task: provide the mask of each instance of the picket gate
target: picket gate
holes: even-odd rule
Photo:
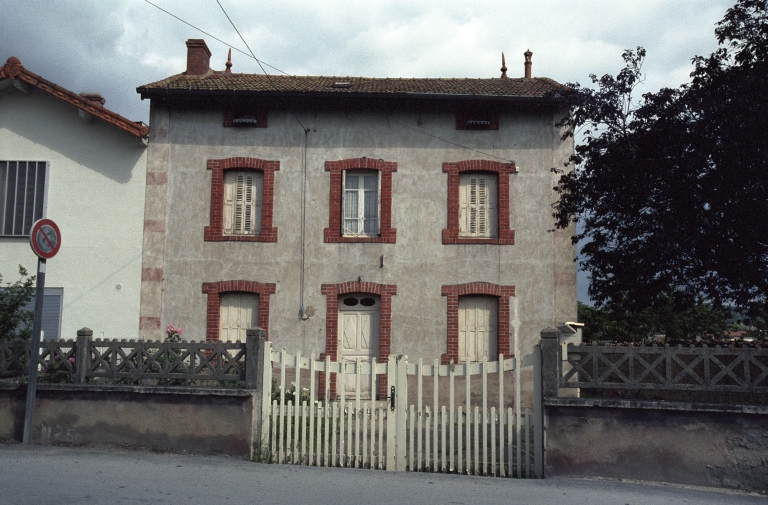
[[[272,349],[270,342],[265,342],[261,434],[261,445],[257,455],[261,460],[281,464],[432,472],[526,478],[543,477],[542,419],[540,401],[536,401],[532,410],[520,406],[520,360],[513,358],[479,362],[441,365],[436,361],[427,365],[420,359],[415,363],[409,363],[406,357],[391,355],[387,362],[346,361],[316,360],[314,354],[306,357]],[[376,401],[377,380],[387,377],[389,397]],[[498,398],[489,398],[488,378],[496,375]],[[448,398],[439,398],[440,378],[448,381]],[[511,405],[505,403],[505,387],[514,387],[514,400]],[[354,376],[355,392],[351,396],[343,385]],[[409,381],[411,388],[416,387],[416,403],[408,404]],[[423,397],[422,390],[431,381],[432,401]],[[456,397],[456,385],[464,384],[464,398]],[[522,360],[529,366],[538,362],[532,354]],[[330,398],[334,379],[339,388],[335,399]],[[540,398],[540,381],[536,380],[534,398]],[[374,399],[364,399],[360,391],[370,391]],[[362,381],[370,381],[366,388]]]

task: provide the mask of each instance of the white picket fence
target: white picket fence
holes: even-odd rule
[[[264,385],[273,384],[275,399],[271,397],[267,386],[262,402],[262,432],[261,459],[280,464],[433,472],[527,478],[542,476],[542,429],[539,405],[535,405],[536,412],[522,408],[519,401],[521,388],[518,359],[499,356],[499,361],[444,365],[407,362],[405,357],[390,356],[386,363],[353,361],[335,362],[273,350],[267,341],[264,356]],[[387,376],[389,397],[376,401],[377,381]],[[506,387],[514,387],[514,400],[511,405],[504,402]],[[409,385],[416,388],[416,403],[407,405]],[[431,386],[431,407],[421,394],[425,385]],[[464,398],[457,398],[456,388],[463,383]],[[334,379],[337,386],[336,399],[330,399]],[[447,381],[447,398],[440,398],[441,379],[443,392]],[[489,377],[497,391],[489,394]],[[354,380],[354,393],[346,391],[351,384]],[[318,399],[318,391],[323,391],[322,400]],[[365,399],[366,393],[375,400]],[[320,383],[321,371],[325,379]]]

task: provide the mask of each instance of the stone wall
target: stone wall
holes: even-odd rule
[[[768,408],[761,406],[747,406],[655,401],[556,398],[545,400],[545,476],[588,476],[670,482],[693,485],[723,487],[757,491],[768,491]]]
[[[243,457],[252,457],[254,421],[254,393],[250,390],[214,388],[191,388],[187,389],[137,386],[110,386],[42,385],[38,386],[33,424],[32,442],[38,444],[62,444],[105,443],[144,447],[160,450],[193,451],[207,453],[222,453]],[[0,388],[0,440],[22,440],[26,386]]]

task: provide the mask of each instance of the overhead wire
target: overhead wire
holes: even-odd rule
[[[261,67],[262,64],[288,76],[292,75],[284,71],[255,57],[252,52],[250,54],[205,31],[198,27],[179,17],[148,0],[144,0],[145,2],[163,12],[180,21],[194,29],[229,47],[246,56],[255,59]]]
[[[218,4],[244,44],[249,52],[245,52],[231,44],[209,33],[155,4],[149,0],[143,0],[147,3],[196,30],[229,47],[242,54],[255,60],[259,65],[265,75],[272,85],[271,77],[266,71],[263,66],[264,65],[288,76],[292,75],[276,67],[257,58],[229,16],[219,0],[216,0]],[[489,153],[475,149],[469,147],[400,123],[396,123],[398,125],[419,133],[447,143],[463,149],[511,163],[515,161]],[[308,130],[294,113],[291,112],[294,117],[304,130],[306,135]]]

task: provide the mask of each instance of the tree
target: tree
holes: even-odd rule
[[[589,295],[600,307],[637,312],[666,305],[671,296],[678,310],[686,310],[705,303],[742,309],[753,318],[765,314],[768,280],[768,94],[768,0],[739,0],[714,30],[721,47],[709,57],[695,57],[691,82],[676,89],[666,89],[636,97],[636,87],[642,80],[643,48],[624,52],[625,67],[616,76],[590,77],[597,89],[582,88],[579,84],[570,84],[570,112],[561,124],[570,128],[566,136],[581,132],[584,137],[569,161],[573,171],[552,170],[562,174],[555,189],[559,197],[553,211],[559,228],[578,221],[576,240],[582,242],[582,268],[591,273]]]
[[[19,264],[19,279],[12,283],[8,282],[5,287],[0,287],[0,340],[10,340],[16,338],[30,339],[32,332],[33,312],[25,309],[32,299],[35,291],[35,276],[29,276],[26,270]],[[2,277],[0,273],[0,286],[2,286]]]

